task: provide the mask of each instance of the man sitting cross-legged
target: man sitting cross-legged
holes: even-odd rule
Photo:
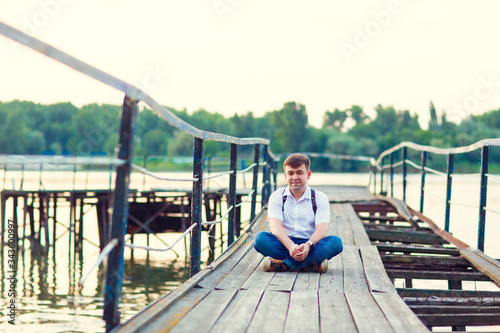
[[[308,184],[311,175],[309,158],[305,155],[296,153],[288,156],[284,163],[284,173],[288,186],[284,189],[279,189],[271,194],[268,205],[268,217],[271,233],[262,231],[255,236],[254,248],[260,253],[264,255],[264,271],[278,271],[278,272],[308,268],[318,272],[326,272],[328,268],[328,260],[342,252],[343,247],[341,238],[334,236],[327,236],[330,217],[329,199],[322,192],[311,189]]]

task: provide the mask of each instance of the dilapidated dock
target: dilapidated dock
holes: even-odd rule
[[[112,332],[193,332],[297,332],[301,331],[326,332],[426,332],[436,325],[450,325],[455,330],[464,330],[466,325],[500,325],[500,292],[462,291],[460,280],[481,280],[498,279],[499,264],[494,260],[485,262],[487,257],[481,253],[471,257],[460,256],[463,251],[471,253],[463,242],[458,247],[450,242],[452,236],[441,231],[428,219],[416,219],[412,212],[400,202],[371,194],[365,187],[326,186],[317,188],[326,193],[331,203],[331,220],[329,233],[339,235],[344,241],[344,251],[330,261],[328,271],[321,274],[307,271],[274,273],[262,271],[262,256],[253,249],[253,239],[256,233],[267,228],[266,210],[262,211],[253,225],[217,260],[172,292],[151,305],[127,322],[117,328]],[[449,290],[416,290],[410,287],[412,279],[437,279],[450,280]],[[397,290],[393,282],[397,278],[405,279],[407,286]]]

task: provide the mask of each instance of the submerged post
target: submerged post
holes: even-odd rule
[[[118,311],[118,305],[121,294],[123,274],[123,259],[124,237],[128,216],[128,206],[129,184],[133,152],[133,145],[135,126],[135,121],[137,113],[137,101],[125,95],[123,106],[120,125],[118,158],[124,161],[124,164],[117,166],[116,175],[115,189],[113,197],[113,208],[110,240],[115,239],[119,242],[110,253],[107,262],[107,273],[105,287],[103,320],[104,319],[106,323],[106,332],[108,332],[120,323],[120,315]]]
[[[407,158],[407,147],[403,147],[402,154],[402,163],[403,183],[403,202],[406,202],[406,197],[407,179],[407,166],[406,162]]]
[[[257,164],[254,166],[253,173],[253,179],[252,188],[253,194],[252,192],[251,211],[250,222],[252,222],[255,218],[256,214],[257,192],[258,179],[259,171],[259,160],[260,148],[260,144],[256,144],[254,148],[254,164]]]
[[[426,172],[425,171],[427,159],[427,152],[422,150],[421,155],[421,182],[420,201],[420,213],[423,213],[424,201],[425,179]]]
[[[228,225],[228,245],[231,245],[234,241],[235,235],[239,234],[238,233],[235,228],[239,228],[239,225],[236,225],[236,185],[237,163],[237,144],[231,144],[230,155],[230,172],[231,170],[229,186],[228,203],[228,207],[232,208],[229,212]]]
[[[479,210],[478,233],[478,249],[484,253],[485,226],[485,218],[486,213],[485,209],[487,202],[487,180],[488,166],[489,150],[489,146],[483,146],[481,153],[481,173],[480,197]]]
[[[451,201],[452,181],[452,177],[454,166],[454,155],[449,153],[448,158],[447,180],[446,198],[445,219],[445,231],[449,233],[450,215]]]
[[[199,138],[195,138],[194,141],[193,168],[193,178],[197,178],[197,180],[193,182],[192,203],[191,212],[192,223],[197,225],[191,230],[191,243],[190,254],[191,258],[190,262],[191,276],[195,275],[200,271],[201,253],[201,237],[202,227],[201,229],[203,190],[202,186],[203,182],[203,158],[204,140]]]

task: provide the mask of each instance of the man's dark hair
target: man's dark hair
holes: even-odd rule
[[[309,157],[303,154],[299,153],[295,153],[290,155],[284,160],[283,167],[285,170],[285,166],[289,166],[293,168],[297,168],[304,164],[308,172],[310,169],[310,161]]]

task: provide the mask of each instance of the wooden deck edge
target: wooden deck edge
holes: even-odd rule
[[[242,243],[244,243],[255,227],[267,220],[267,209],[263,209],[255,219],[254,223],[247,228],[236,241],[221,254],[215,261],[166,295],[155,301],[123,324],[118,326],[109,332],[114,333],[136,332],[149,322],[154,317],[168,309],[172,304],[184,296],[200,282],[208,276],[237,250]]]

